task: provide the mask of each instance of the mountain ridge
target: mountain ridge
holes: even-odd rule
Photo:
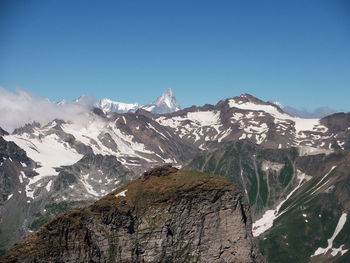
[[[251,212],[257,227],[258,239],[263,252],[272,262],[299,262],[290,255],[294,253],[296,244],[293,234],[286,229],[292,244],[289,251],[270,240],[264,242],[263,237],[280,238],[281,230],[278,223],[287,219],[277,211],[282,211],[298,220],[302,215],[294,210],[285,210],[284,204],[288,204],[298,196],[305,193],[307,186],[313,188],[315,180],[323,180],[324,185],[312,195],[316,199],[342,208],[343,203],[330,189],[337,189],[344,199],[347,195],[343,179],[350,175],[344,169],[337,168],[329,175],[325,175],[332,167],[332,163],[342,162],[342,166],[347,157],[342,153],[350,150],[350,113],[338,113],[319,119],[304,119],[289,115],[273,103],[263,101],[249,94],[242,95],[221,100],[216,105],[193,106],[170,113],[162,114],[155,114],[140,108],[134,112],[122,113],[106,113],[98,108],[93,108],[84,114],[84,121],[70,121],[57,119],[44,124],[34,122],[17,129],[11,134],[4,133],[2,137],[6,143],[13,142],[24,151],[34,165],[24,168],[16,157],[3,163],[15,163],[16,173],[10,173],[0,162],[0,180],[10,177],[14,184],[3,193],[3,202],[0,208],[0,216],[14,208],[13,203],[22,211],[17,220],[6,216],[0,229],[0,233],[12,225],[13,229],[21,229],[21,235],[17,235],[10,243],[0,235],[0,247],[7,243],[6,250],[21,237],[36,229],[59,212],[93,202],[115,187],[121,186],[149,168],[169,162],[178,167],[185,167],[192,163],[195,169],[207,169],[213,173],[226,176],[240,186],[243,194],[252,207]],[[324,215],[328,223],[324,229],[315,223],[315,229],[321,233],[319,240],[327,240],[333,233],[336,223],[328,216],[331,212],[337,220],[341,215],[342,210],[326,209]],[[300,262],[307,262],[307,257],[313,254],[317,249],[327,247],[323,242],[313,240],[300,255]],[[348,250],[350,243],[344,236],[348,228],[348,220],[339,236],[342,243],[336,239],[331,251],[335,251],[344,244],[343,251]],[[307,231],[308,224],[303,220],[300,229]],[[287,220],[284,225],[293,229],[292,222]],[[348,257],[346,253],[329,260]],[[317,164],[327,163],[326,167],[321,169]],[[301,206],[305,206],[302,200],[295,203]],[[274,257],[274,250],[282,252]],[[343,187],[338,187],[337,182],[342,182]],[[30,176],[24,169],[31,171]],[[322,258],[329,255],[317,255]]]
[[[113,112],[120,113],[135,112],[140,109],[143,109],[150,112],[157,114],[162,114],[174,112],[180,110],[181,106],[178,104],[171,88],[168,88],[164,93],[151,103],[145,105],[141,105],[138,103],[126,103],[114,101],[110,99],[105,98],[100,100],[95,106],[103,110],[104,112],[109,113]]]

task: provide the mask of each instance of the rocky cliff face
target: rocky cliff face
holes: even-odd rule
[[[0,262],[156,262],[259,262],[263,262],[253,244],[251,230],[251,222],[249,208],[243,201],[239,190],[226,178],[197,172],[178,170],[170,166],[163,166],[145,174],[136,180],[112,192],[90,206],[82,209],[73,210],[60,215],[17,245],[2,258]]]
[[[30,206],[22,196],[26,194],[26,189],[23,185],[25,178],[31,178],[37,175],[33,169],[36,167],[36,163],[29,158],[24,150],[18,147],[15,143],[6,141],[0,136],[0,254],[4,253],[6,249],[10,248],[16,240],[20,240],[27,232],[22,223],[26,220],[27,207]]]

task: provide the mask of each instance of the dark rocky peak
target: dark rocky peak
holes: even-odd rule
[[[152,118],[155,114],[150,112],[150,111],[145,110],[141,108],[139,109],[135,112],[135,114],[140,115],[147,116],[145,117]]]
[[[104,113],[102,109],[95,107],[94,107],[92,111],[93,113],[102,118],[107,118],[106,114]]]
[[[0,158],[10,158],[19,162],[23,162],[27,164],[31,163],[31,161],[27,156],[25,151],[17,146],[14,142],[11,141],[9,142],[0,137]]]
[[[62,125],[66,123],[66,122],[60,119],[54,119],[54,120],[48,123],[41,128],[52,129],[62,131]]]
[[[222,100],[217,103],[216,107],[221,109],[234,107],[236,106],[232,106],[232,102],[233,103],[237,104],[238,108],[240,108],[239,105],[242,104],[251,103],[251,110],[264,111],[266,110],[261,106],[271,106],[277,110],[278,112],[286,114],[280,106],[273,102],[268,101],[264,101],[252,95],[248,94],[242,94],[240,95],[235,97]],[[239,109],[242,110],[246,110],[244,109]],[[245,109],[248,110],[250,109]]]
[[[153,102],[142,107],[144,109],[153,113],[158,114],[164,114],[173,112],[177,111],[181,109],[181,107],[177,102],[175,96],[174,96],[171,88],[169,88],[160,96],[154,101]]]
[[[167,176],[171,174],[175,173],[179,170],[178,169],[174,167],[170,164],[166,164],[161,166],[160,166],[152,169],[143,173],[143,178],[147,179],[148,177],[153,176],[159,177],[162,176]]]
[[[235,97],[228,99],[225,100],[233,100],[238,103],[240,104],[242,103],[246,103],[248,102],[259,105],[270,105],[275,107],[281,110],[281,108],[277,105],[276,104],[269,101],[264,101],[250,94],[245,93]]]
[[[0,136],[9,135],[9,133],[0,127]]]
[[[8,158],[19,157],[17,158],[21,160],[24,159],[26,156],[26,154],[24,150],[20,148],[13,142],[9,142],[0,137],[0,157],[4,158]]]
[[[325,117],[320,120],[321,124],[325,125],[327,128],[331,130],[331,132],[335,132],[346,131],[350,125],[350,113],[346,113],[342,112],[340,113],[336,113]]]
[[[31,134],[33,133],[35,128],[40,128],[41,126],[41,124],[37,122],[33,121],[35,122],[25,124],[25,125],[19,128],[16,128],[13,132],[13,134],[17,135],[21,135],[25,133]]]
[[[238,96],[233,97],[232,99],[236,101],[249,102],[251,102],[257,104],[265,104],[267,103],[250,94],[246,93],[245,93],[243,94],[242,94]]]
[[[60,119],[54,119],[54,123],[55,122],[57,126],[61,126],[66,123],[64,120]]]

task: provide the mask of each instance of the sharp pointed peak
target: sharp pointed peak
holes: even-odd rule
[[[165,92],[154,101],[151,103],[144,106],[143,108],[154,113],[160,114],[173,112],[181,109],[180,105],[178,104],[171,88],[168,88]]]
[[[166,90],[163,94],[163,95],[167,94],[165,95],[173,96],[173,92],[172,88],[170,88],[166,89]]]

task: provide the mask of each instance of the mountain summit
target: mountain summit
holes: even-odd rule
[[[113,101],[109,99],[105,98],[101,100],[95,105],[106,112],[114,112],[121,113],[134,112],[140,108],[151,112],[156,114],[160,114],[169,113],[177,111],[181,109],[180,105],[178,104],[174,95],[172,89],[169,88],[160,96],[153,102],[143,106],[137,103],[130,103],[132,104],[126,103]]]
[[[153,102],[142,107],[144,109],[153,113],[160,114],[169,113],[177,111],[181,109],[180,105],[178,104],[171,88],[169,88],[159,97]]]
[[[125,113],[130,111],[133,112],[134,112],[141,106],[137,103],[126,103],[113,101],[109,99],[105,98],[103,100],[102,98],[96,106],[103,110],[107,112],[112,112]]]

